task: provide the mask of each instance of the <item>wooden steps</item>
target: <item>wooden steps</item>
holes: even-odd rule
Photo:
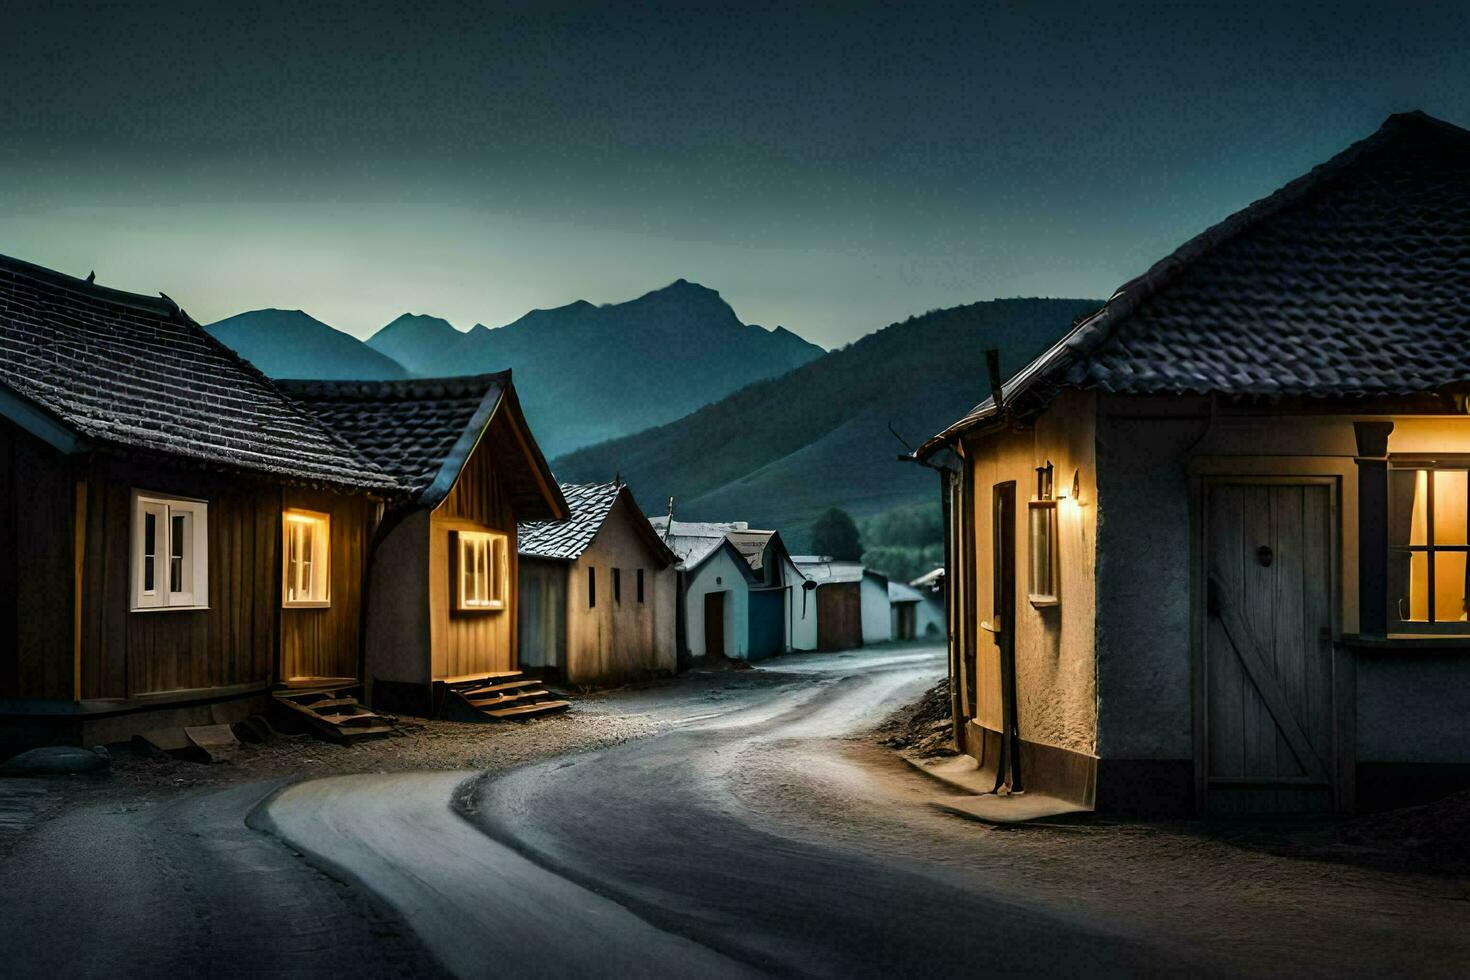
[[[518,670],[446,679],[447,696],[463,714],[495,720],[523,720],[566,711],[570,708],[570,702],[559,698],[544,688],[539,681],[528,678]]]
[[[277,706],[318,734],[338,742],[354,742],[370,738],[384,737],[394,733],[393,719],[378,714],[365,707],[347,691],[331,688],[306,689],[288,688],[275,691],[273,697]]]

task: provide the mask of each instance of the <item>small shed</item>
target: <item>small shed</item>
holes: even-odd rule
[[[861,562],[837,560],[828,556],[801,555],[792,557],[793,564],[813,584],[817,616],[817,650],[832,651],[861,647],[866,642],[881,642],[887,639],[890,628],[885,579],[865,570]],[[879,588],[883,592],[881,603],[877,601]]]
[[[650,522],[663,533],[663,541],[679,559],[679,600],[684,625],[680,639],[682,658],[722,657],[749,659],[749,613],[751,588],[761,583],[745,557],[729,539],[725,530],[718,525],[673,521],[663,518]]]
[[[567,505],[526,423],[508,371],[471,377],[376,382],[332,381],[289,382],[285,386],[344,442],[398,480],[403,493],[375,535],[368,593],[366,668],[374,705],[422,715],[438,713],[452,694],[495,717],[523,717],[567,705],[544,697],[518,675],[518,522],[525,520],[562,520],[568,516]]]
[[[539,667],[577,684],[594,684],[662,673],[673,673],[677,664],[676,620],[677,560],[638,508],[626,484],[616,482],[560,486],[572,514],[566,521],[522,522],[519,527],[520,574],[520,654],[522,667]]]
[[[904,641],[925,638],[938,638],[944,636],[945,622],[943,606],[934,595],[903,583],[890,581],[887,586],[891,611],[891,640]]]

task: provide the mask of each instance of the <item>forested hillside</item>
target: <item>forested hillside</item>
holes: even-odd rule
[[[937,476],[930,470],[895,458],[968,410],[987,394],[985,350],[1000,349],[1003,373],[1012,374],[1056,339],[1078,318],[1101,305],[1096,300],[1014,299],[982,302],[924,314],[890,326],[775,379],[755,383],[678,421],[564,456],[552,464],[559,478],[573,483],[607,479],[620,472],[649,513],[663,513],[669,494],[676,497],[676,515],[687,520],[749,520],[753,525],[778,527],[797,549],[805,546],[805,526],[827,506],[839,506],[861,519],[938,494]]]

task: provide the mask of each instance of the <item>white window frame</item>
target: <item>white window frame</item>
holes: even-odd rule
[[[208,610],[208,506],[205,501],[137,490],[132,491],[131,581],[131,608],[133,612]],[[150,513],[154,518],[153,589],[146,588],[145,523]],[[173,563],[177,549],[179,565],[179,590],[173,590]],[[174,529],[176,518],[182,520],[185,531],[177,541]]]
[[[500,532],[463,530],[454,532],[455,578],[454,587],[455,609],[462,612],[491,612],[504,610],[507,606],[507,592],[509,576],[508,536]]]
[[[286,508],[282,515],[282,608],[329,608],[331,603],[330,587],[331,575],[331,519],[329,514],[294,508]],[[306,545],[310,557],[294,566],[291,559],[293,541]],[[304,591],[304,597],[293,597],[293,588]]]

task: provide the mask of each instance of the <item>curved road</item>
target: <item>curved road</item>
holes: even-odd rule
[[[917,696],[943,674],[943,651],[913,648],[888,653],[782,659],[774,666],[792,682],[755,693],[718,714],[695,714],[669,734],[462,784],[465,773],[335,777],[291,786],[264,808],[271,829],[333,872],[352,876],[395,907],[450,971],[467,976],[513,971],[552,976],[719,976],[754,972],[833,976],[939,975],[984,966],[989,973],[1138,974],[1179,970],[1185,961],[1056,908],[1028,907],[1003,891],[988,892],[973,875],[866,847],[861,829],[874,809],[893,805],[883,777],[848,759],[840,737],[870,727],[898,705]]]

